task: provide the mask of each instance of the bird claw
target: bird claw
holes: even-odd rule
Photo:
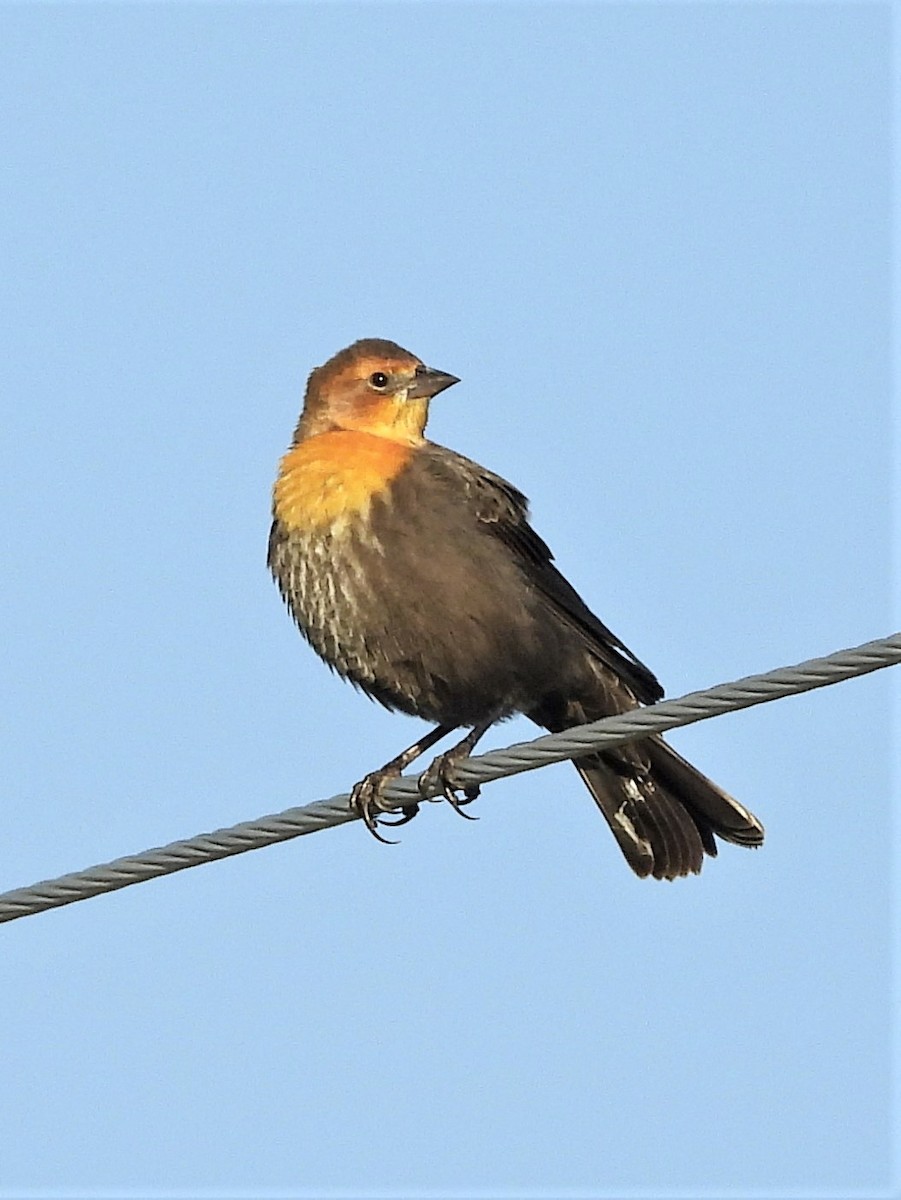
[[[468,820],[480,819],[461,810],[472,802],[480,795],[480,787],[476,785],[458,785],[453,782],[453,769],[463,758],[468,757],[468,749],[459,752],[454,748],[439,756],[434,760],[420,778],[418,786],[423,799],[429,798],[428,794],[436,788],[457,814]],[[461,790],[466,799],[460,799],[457,794]]]
[[[419,802],[414,803],[404,806],[401,811],[401,815],[394,819],[389,819],[383,815],[380,819],[380,824],[397,827],[410,822],[419,812]]]
[[[394,820],[386,819],[381,803],[381,795],[386,784],[392,779],[399,777],[401,771],[393,769],[382,769],[371,773],[355,785],[351,793],[350,804],[356,810],[371,834],[383,844],[398,844],[395,840],[386,838],[378,830],[378,824],[394,826],[406,824],[416,816],[420,808],[416,801],[401,808],[401,816]]]
[[[458,799],[457,803],[458,809],[467,806],[479,798],[481,791],[480,785],[472,784],[462,788],[465,799]]]
[[[447,799],[453,809],[458,815],[467,820],[474,821],[480,820],[478,816],[468,814],[463,809],[477,799],[480,793],[480,788],[477,786],[471,786],[463,789],[465,799],[460,799],[452,788],[444,791],[445,798]]]

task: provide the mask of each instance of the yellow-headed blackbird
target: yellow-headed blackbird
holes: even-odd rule
[[[349,346],[311,373],[292,446],[280,463],[267,562],[302,633],[328,665],[383,705],[433,722],[437,728],[355,787],[353,799],[373,833],[379,818],[379,795],[384,783],[448,732],[469,726],[470,732],[459,745],[436,759],[425,775],[457,806],[469,801],[457,800],[452,769],[492,723],[521,712],[545,729],[557,731],[657,701],[664,693],[652,672],[595,616],[554,565],[549,549],[529,524],[527,500],[515,487],[486,469],[424,437],[430,399],[459,380],[427,366],[392,341],[366,338]],[[669,879],[700,871],[705,853],[716,855],[715,836],[747,847],[762,844],[763,828],[755,816],[655,736],[578,759],[575,764],[635,873]],[[417,811],[413,804],[403,810],[405,820]]]

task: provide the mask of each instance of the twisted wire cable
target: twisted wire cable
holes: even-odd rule
[[[461,785],[488,782],[640,738],[846,680],[901,663],[901,632],[830,655],[719,685],[667,701],[464,760],[454,771]],[[181,841],[0,894],[0,924],[172,873],[359,819],[348,794],[343,794]],[[391,782],[384,790],[385,808],[420,799],[416,775]]]

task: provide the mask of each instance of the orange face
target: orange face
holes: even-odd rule
[[[350,362],[324,379],[318,389],[318,406],[330,423],[342,429],[363,431],[381,437],[413,444],[421,441],[428,417],[429,397],[410,397],[409,392],[414,381],[418,360],[365,356]]]
[[[410,445],[421,443],[428,415],[430,397],[457,381],[456,377],[427,368],[420,359],[393,343],[369,338],[357,343],[338,354],[311,374],[306,394],[304,411],[298,433],[305,438],[330,429],[356,430]]]

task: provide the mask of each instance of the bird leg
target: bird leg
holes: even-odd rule
[[[396,820],[388,820],[381,815],[384,811],[381,806],[381,794],[389,780],[399,777],[405,768],[438,741],[452,731],[454,727],[439,725],[387,763],[380,769],[370,773],[354,786],[351,795],[351,805],[355,808],[374,837],[386,844],[395,844],[379,834],[377,826],[380,822],[387,825],[402,825],[412,820],[419,810],[419,802],[413,801],[401,806],[402,815]]]
[[[422,797],[426,798],[429,792],[437,788],[454,810],[461,816],[471,820],[477,819],[462,811],[463,807],[469,804],[477,798],[480,792],[480,785],[472,784],[461,787],[453,782],[454,771],[457,764],[469,756],[482,736],[495,722],[491,719],[475,726],[462,741],[434,759],[430,765],[420,778],[418,786]],[[460,799],[457,795],[458,789],[463,791],[465,799]]]

